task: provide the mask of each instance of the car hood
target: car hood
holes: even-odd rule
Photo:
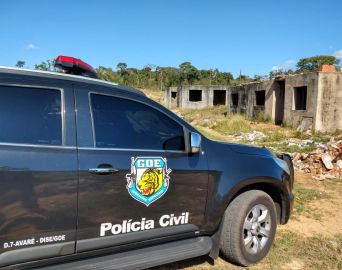
[[[273,153],[268,149],[264,147],[258,147],[240,144],[230,143],[221,143],[227,145],[228,145],[230,149],[237,153],[242,154],[252,155],[256,155],[270,157],[274,157]]]

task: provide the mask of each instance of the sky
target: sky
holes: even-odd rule
[[[80,58],[95,67],[103,66],[115,69],[118,62],[125,62],[130,67],[141,68],[149,64],[159,66],[176,66],[187,60],[200,69],[212,69],[217,68],[221,71],[230,71],[235,77],[241,73],[249,76],[266,75],[273,69],[281,68],[286,69],[293,68],[300,58],[318,55],[334,55],[342,60],[342,0],[234,0],[131,0],[117,1],[91,0],[25,1],[10,0],[0,2],[0,66],[14,66],[18,60],[24,60],[28,69],[42,61],[64,55]]]

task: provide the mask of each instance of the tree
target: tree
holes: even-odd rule
[[[194,81],[199,79],[199,73],[196,67],[195,67],[189,62],[184,62],[178,66],[182,75],[182,78],[183,82],[186,81],[190,84],[192,84]]]
[[[236,79],[239,83],[243,83],[251,81],[252,79],[247,75],[240,74]]]
[[[180,86],[182,82],[181,75],[179,69],[171,67],[157,67],[155,74],[155,78],[159,89],[163,89],[164,87],[179,86]]]
[[[96,70],[97,74],[99,79],[107,81],[109,81],[117,83],[122,83],[122,79],[119,73],[113,71],[112,68],[108,68],[101,66],[99,66]]]
[[[152,65],[147,65],[140,69],[136,68],[128,68],[127,63],[121,62],[116,65],[116,70],[109,67],[100,66],[96,68],[96,71],[99,79],[112,82],[119,83],[138,88],[163,89],[166,87],[177,86],[184,84],[221,85],[228,85],[234,83],[234,78],[230,72],[221,72],[217,69],[200,70],[195,67],[189,62],[181,63],[178,68],[174,67],[164,67]],[[50,71],[54,71],[54,62],[51,60],[47,60],[35,65],[35,69]],[[242,79],[248,79],[245,75]]]
[[[217,69],[217,76],[216,83],[220,84],[221,85],[227,85],[227,84],[229,85],[234,78],[232,74],[229,72],[219,72]]]
[[[253,78],[253,81],[261,81],[269,79],[268,78],[268,76],[255,74]]]
[[[53,60],[49,60],[43,61],[39,64],[35,64],[35,66],[34,66],[36,70],[51,71],[55,72],[56,70],[55,65],[54,67],[55,62],[54,58]]]
[[[270,79],[280,76],[284,75],[287,73],[283,71],[285,70],[280,69],[276,69],[271,71],[270,70],[269,77]]]
[[[308,57],[310,58],[304,58],[300,59],[297,63],[297,71],[300,72],[307,72],[316,70],[316,69],[322,65],[333,65],[337,67],[339,64],[340,60],[333,56],[317,55],[319,56]]]
[[[21,60],[18,60],[15,66],[19,68],[23,68],[25,64],[25,61]]]
[[[127,68],[127,64],[122,62],[119,62],[116,67],[118,71],[119,71],[121,75],[123,75]]]

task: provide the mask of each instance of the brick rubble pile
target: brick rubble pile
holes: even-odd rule
[[[302,172],[312,174],[313,178],[318,180],[331,179],[342,179],[342,140],[335,142],[332,137],[332,140],[326,144],[319,144],[319,147],[314,151],[308,154],[304,153],[298,153],[294,155],[293,160],[294,168]]]

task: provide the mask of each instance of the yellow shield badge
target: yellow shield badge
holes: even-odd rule
[[[166,192],[168,190],[170,177],[169,176],[172,170],[167,167],[167,162],[166,158],[158,157],[138,157],[134,158],[131,158],[131,173],[126,175],[127,183],[127,188],[130,195],[136,200],[148,206],[155,201],[162,197]]]

